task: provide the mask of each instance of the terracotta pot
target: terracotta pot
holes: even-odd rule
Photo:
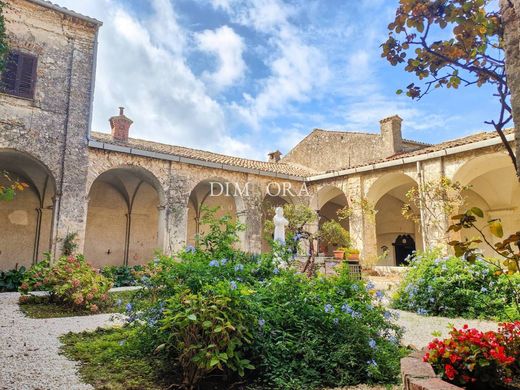
[[[348,256],[348,260],[353,260],[358,261],[360,256],[357,252],[356,254],[349,254]]]
[[[344,253],[346,252],[339,250],[334,250],[334,258],[340,260],[342,260],[344,257]]]

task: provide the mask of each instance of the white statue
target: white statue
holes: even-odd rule
[[[284,217],[283,212],[283,208],[281,207],[276,207],[275,211],[275,215],[273,219],[274,225],[275,226],[274,233],[274,240],[279,242],[281,243],[285,243],[285,227],[289,224],[288,220]]]

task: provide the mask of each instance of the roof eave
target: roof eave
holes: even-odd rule
[[[93,24],[99,27],[104,23],[94,18],[83,15],[71,10],[48,1],[42,0],[26,0],[28,1],[46,8],[51,9],[60,13],[62,13],[74,18],[82,20]]]

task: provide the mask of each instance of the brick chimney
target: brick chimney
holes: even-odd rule
[[[128,141],[130,125],[134,122],[124,115],[124,107],[119,107],[119,115],[111,117],[109,121],[111,128],[112,138],[115,140],[124,142]]]
[[[402,119],[397,115],[385,118],[380,121],[380,127],[384,145],[386,149],[390,152],[390,156],[391,155],[403,150],[402,142],[402,134],[401,129]]]
[[[276,163],[280,161],[282,153],[278,150],[275,151],[270,153],[268,153],[268,162]]]

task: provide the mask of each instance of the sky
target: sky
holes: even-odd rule
[[[379,132],[379,120],[397,114],[403,118],[403,137],[429,143],[435,143],[484,130],[493,130],[483,122],[493,118],[499,107],[488,88],[469,87],[457,90],[436,90],[418,102],[394,92],[416,80],[401,67],[392,67],[381,55],[380,45],[388,35],[387,26],[395,14],[397,0],[64,0],[53,0],[58,4],[103,21],[100,29],[92,131],[110,132],[108,118],[118,113],[117,107],[124,106],[126,115],[132,119],[131,137],[196,148],[265,161],[267,153],[278,149],[285,154],[315,128],[351,131]]]

